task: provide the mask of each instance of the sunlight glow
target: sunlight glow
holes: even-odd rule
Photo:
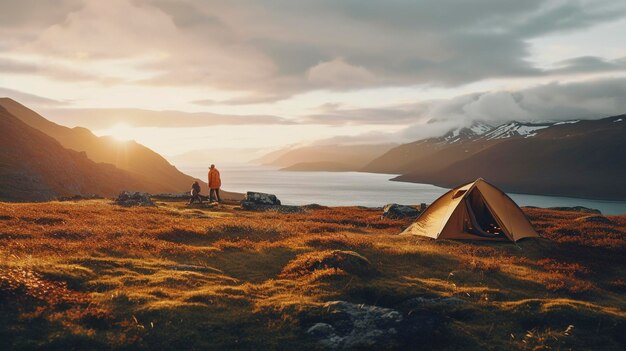
[[[127,124],[123,123],[119,123],[101,133],[104,135],[109,135],[118,141],[127,141],[135,139],[135,129]]]

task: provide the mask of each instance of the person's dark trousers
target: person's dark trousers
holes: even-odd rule
[[[217,201],[221,203],[220,190],[219,188],[216,189],[210,189],[210,196],[209,198],[212,203],[214,200],[214,195],[216,195]]]

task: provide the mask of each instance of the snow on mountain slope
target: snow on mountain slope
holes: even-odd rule
[[[502,139],[519,136],[527,137],[532,137],[536,135],[538,130],[544,129],[552,126],[554,124],[525,124],[517,122],[511,122],[506,124],[501,125],[490,131],[484,134],[483,138],[487,140]]]
[[[461,127],[450,131],[441,137],[441,141],[450,144],[468,140],[476,139],[476,138],[493,129],[492,126],[483,122],[475,122],[468,127]]]

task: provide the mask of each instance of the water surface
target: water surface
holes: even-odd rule
[[[406,204],[431,203],[449,189],[426,184],[389,181],[396,175],[353,172],[286,172],[274,167],[247,165],[223,165],[219,167],[222,178],[222,185],[225,190],[238,192],[255,191],[276,194],[283,204],[301,205],[314,203],[331,206],[350,206],[357,205],[371,207],[379,207],[392,202]],[[508,194],[521,206],[553,207],[562,206],[582,206],[601,210],[605,214],[626,214],[626,202],[606,201],[563,197],[517,194]],[[206,178],[207,167],[181,166],[183,172],[202,179]]]

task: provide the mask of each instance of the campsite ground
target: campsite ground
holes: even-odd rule
[[[543,238],[511,243],[436,241],[396,235],[411,221],[382,219],[379,210],[360,208],[311,208],[295,214],[246,212],[231,206],[189,209],[182,202],[159,202],[155,208],[122,208],[105,200],[27,204],[0,203],[0,349],[260,349],[316,349],[320,341],[305,331],[317,322],[329,319],[324,303],[337,300],[396,309],[409,324],[414,315],[430,322],[431,330],[426,334],[427,325],[416,325],[415,333],[400,333],[375,348],[402,349],[560,349],[621,350],[626,343],[626,259],[626,216],[601,217],[577,212],[524,209]],[[357,269],[348,262],[326,260],[333,250],[352,251],[368,259],[371,266]],[[428,301],[453,296],[463,300],[457,304],[434,303],[417,307],[406,302],[421,296]]]

